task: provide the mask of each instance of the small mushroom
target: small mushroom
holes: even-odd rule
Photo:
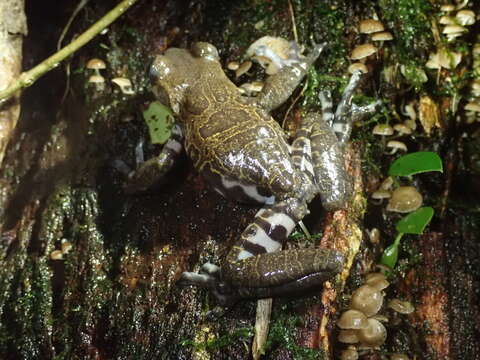
[[[400,136],[401,135],[409,135],[412,133],[412,129],[407,126],[404,124],[395,124],[394,126],[394,130],[398,132]]]
[[[120,87],[122,93],[129,95],[131,95],[135,93],[133,90],[131,81],[127,78],[117,77],[118,78],[113,78],[111,81]]]
[[[235,72],[236,79],[237,78],[238,78],[249,71],[252,65],[252,62],[250,61],[246,61],[239,65],[239,66]]]
[[[480,103],[476,102],[470,102],[466,104],[464,108],[467,111],[476,112],[480,112]]]
[[[366,315],[362,312],[354,309],[351,309],[344,312],[340,317],[336,325],[342,329],[360,329],[368,326],[367,319]]]
[[[461,10],[459,11],[458,11],[455,17],[459,24],[463,26],[467,26],[472,25],[475,23],[475,14],[473,11],[469,10]]]
[[[236,71],[239,67],[239,63],[236,61],[232,61],[227,64],[227,69],[229,70]]]
[[[359,25],[359,32],[365,34],[369,34],[378,32],[382,32],[384,30],[384,26],[380,21],[372,19],[365,19],[367,20],[362,20]]]
[[[95,74],[99,74],[99,70],[105,69],[106,67],[106,65],[104,61],[100,59],[96,58],[93,58],[89,60],[86,65],[86,68],[89,69],[95,70]]]
[[[386,316],[381,314],[377,314],[373,316],[372,317],[372,318],[384,323],[388,323],[389,322],[389,318]]]
[[[441,17],[440,16],[439,22],[440,24],[445,25],[452,25],[456,24],[456,22],[454,18],[450,16],[445,15]]]
[[[339,341],[343,343],[350,344],[354,344],[359,342],[358,336],[357,335],[356,330],[350,329],[344,329],[339,331],[338,340]]]
[[[451,4],[445,4],[441,6],[440,9],[443,12],[451,12],[455,10],[455,5]]]
[[[357,330],[358,336],[361,342],[366,345],[372,347],[378,347],[382,345],[385,341],[387,336],[387,332],[383,324],[379,321],[370,317],[367,321],[368,321],[368,325],[366,328]]]
[[[50,259],[55,260],[62,260],[63,258],[63,254],[61,250],[55,250],[50,253]]]
[[[454,69],[460,62],[462,58],[461,54],[444,49],[440,49],[437,53],[431,53],[427,62],[426,65],[427,68],[435,69],[439,69],[442,67],[448,69]]]
[[[380,200],[387,199],[391,197],[391,195],[390,191],[386,190],[378,189],[380,190],[377,190],[371,194],[371,198],[375,200]]]
[[[423,200],[422,195],[418,192],[416,188],[412,186],[401,186],[394,190],[387,206],[387,211],[406,213],[411,212],[419,208],[422,204]]]
[[[453,24],[455,25],[446,25],[443,30],[442,33],[446,35],[448,41],[451,41],[460,36],[464,34],[463,33],[467,31],[467,29],[466,28],[459,25]]]
[[[354,62],[356,63],[352,63],[348,68],[348,72],[351,74],[352,74],[357,71],[361,71],[363,73],[367,73],[368,71],[368,69],[365,64],[364,64],[360,62]]]
[[[393,299],[389,301],[388,306],[397,312],[403,314],[409,314],[415,311],[415,309],[411,302],[407,301],[403,301],[399,299]]]
[[[373,34],[371,38],[373,42],[374,41],[390,41],[393,39],[393,35],[389,32],[384,31],[386,32],[381,32]]]
[[[374,135],[387,136],[393,135],[394,132],[392,127],[390,125],[386,124],[378,124],[373,128],[372,132]]]
[[[390,140],[389,142],[388,140],[386,147],[391,149],[391,151],[387,153],[390,155],[391,155],[395,154],[398,150],[405,151],[405,152],[408,150],[406,145],[402,142],[397,140]]]
[[[64,254],[68,254],[71,250],[73,247],[73,246],[70,242],[65,239],[63,239],[61,243],[61,252]]]
[[[347,349],[342,351],[340,357],[341,360],[357,360],[359,357],[358,352],[356,349],[352,348],[353,349]]]
[[[378,244],[380,241],[380,232],[378,228],[372,228],[368,233],[369,239],[372,244]]]
[[[409,128],[413,131],[416,130],[417,126],[416,121],[412,119],[407,119],[409,120],[405,120],[403,124]]]
[[[254,81],[256,82],[249,83],[245,83],[240,86],[244,91],[243,93],[247,95],[251,96],[261,91],[263,87],[263,83],[258,81]]]
[[[388,287],[390,284],[387,280],[384,274],[380,273],[369,273],[371,274],[367,274],[365,281],[366,284],[375,289],[379,291],[380,291]]]
[[[358,288],[353,292],[350,304],[350,308],[360,311],[368,317],[373,315],[377,313],[380,309],[383,303],[383,296],[381,292],[377,289],[367,284],[368,285],[363,285]]]
[[[354,60],[358,60],[366,58],[371,55],[377,52],[377,48],[372,44],[368,43],[366,44],[358,45],[358,46],[354,48],[351,54],[351,59]]]
[[[393,177],[389,176],[380,184],[379,189],[382,190],[390,190],[394,182]]]
[[[98,91],[102,91],[105,87],[105,79],[99,74],[94,74],[96,75],[91,75],[88,80],[88,83],[93,84],[94,84],[95,89]]]

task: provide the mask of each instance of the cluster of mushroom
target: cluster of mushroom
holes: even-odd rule
[[[89,71],[93,71],[93,74],[89,76],[88,83],[94,84],[96,90],[101,91],[105,89],[105,78],[101,75],[100,70],[106,69],[106,65],[104,61],[100,59],[96,58],[92,58],[87,62],[86,67]],[[134,94],[133,88],[130,79],[123,77],[116,77],[110,80],[117,85],[124,94],[130,95]]]
[[[466,112],[467,123],[472,123],[480,120],[480,79],[478,76],[471,82],[471,90],[470,97],[468,102],[464,108]],[[476,43],[473,47],[472,51],[473,59],[473,73],[477,75],[480,71],[480,43]]]
[[[452,4],[448,4],[442,5],[440,9],[444,14],[444,15],[440,17],[439,22],[443,27],[442,34],[446,36],[448,42],[452,41],[468,32],[467,26],[471,26],[476,22],[475,14],[472,10],[462,9],[468,4],[468,0],[462,4],[456,6]],[[439,69],[443,68],[448,69],[456,69],[462,58],[462,53],[451,51],[442,45],[436,52],[430,54],[426,67],[433,69]]]
[[[359,33],[366,34],[370,36],[371,41],[384,43],[384,41],[389,41],[393,39],[392,33],[385,31],[384,25],[380,21],[373,19],[367,19],[361,21],[359,25]],[[364,63],[368,56],[372,55],[379,50],[371,43],[365,43],[355,47],[352,52],[350,58],[357,61],[349,65],[349,72],[352,73],[355,71],[359,70],[365,73],[369,71]]]
[[[65,255],[69,253],[73,247],[73,245],[66,239],[62,239],[61,242],[61,249],[59,250],[53,250],[50,254],[50,258],[53,260],[61,260],[63,259],[63,255]]]
[[[381,184],[377,190],[371,194],[372,199],[380,201],[387,199],[389,200],[387,206],[387,211],[403,213],[408,213],[416,210],[423,205],[423,197],[414,186],[399,186],[392,191],[393,184],[393,180],[391,177],[387,177]]]
[[[365,284],[356,289],[352,294],[349,309],[342,313],[336,325],[340,328],[338,336],[338,340],[343,343],[348,345],[348,348],[342,351],[340,356],[341,360],[356,360],[359,356],[359,351],[369,351],[373,349],[377,349],[384,344],[387,337],[387,331],[383,323],[388,322],[388,318],[378,312],[382,309],[384,301],[384,295],[383,291],[390,285],[383,273],[369,273],[365,278]],[[399,313],[408,314],[414,311],[414,307],[410,302],[394,299],[388,302],[388,307]],[[391,354],[390,360],[408,359],[407,355],[399,354]]]

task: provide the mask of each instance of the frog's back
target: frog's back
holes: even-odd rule
[[[202,172],[221,176],[245,185],[253,184],[272,193],[282,193],[290,191],[293,181],[294,171],[291,165],[288,146],[281,128],[265,111],[249,104],[238,94],[238,89],[217,81],[202,82],[202,86],[192,88],[191,96],[187,96],[187,102],[182,116],[185,130],[186,148],[197,169]]]

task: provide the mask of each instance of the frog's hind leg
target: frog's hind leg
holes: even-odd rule
[[[172,130],[172,134],[170,138],[163,147],[159,155],[144,162],[143,159],[143,151],[140,145],[136,147],[136,156],[137,168],[129,173],[127,182],[125,186],[125,191],[131,193],[146,190],[159,180],[170,170],[181,153],[183,149],[183,137],[182,132],[179,126],[175,125]]]

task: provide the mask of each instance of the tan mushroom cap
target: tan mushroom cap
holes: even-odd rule
[[[353,49],[352,53],[350,58],[353,60],[358,60],[363,59],[377,52],[377,48],[372,44],[368,43],[360,45],[359,45]]]
[[[284,59],[287,59],[291,48],[291,45],[289,41],[283,38],[279,37],[273,37],[268,35],[260,38],[251,44],[247,50],[246,55],[250,57],[254,56],[257,48],[261,46],[265,46],[271,50],[277,55]]]
[[[371,198],[376,200],[380,200],[390,198],[391,196],[391,192],[387,190],[379,189],[372,193]]]
[[[387,336],[387,332],[383,324],[379,321],[370,317],[367,321],[368,321],[368,325],[366,328],[357,330],[358,337],[362,343],[368,346],[374,347],[378,347],[382,345],[385,341]]]
[[[360,62],[354,62],[356,63],[352,63],[348,68],[348,72],[351,74],[352,74],[357,71],[361,71],[363,73],[367,73],[368,71],[368,69],[366,65]]]
[[[445,15],[441,17],[440,16],[439,22],[440,24],[445,25],[451,25],[456,24],[456,22],[454,18],[450,16]]]
[[[394,190],[387,206],[387,211],[406,213],[411,212],[417,209],[422,205],[423,201],[422,195],[418,192],[416,188],[412,186],[401,186]]]
[[[409,135],[412,133],[412,129],[407,126],[404,124],[395,124],[394,126],[394,130],[398,132],[401,135]]]
[[[86,68],[91,69],[99,70],[101,69],[105,69],[106,67],[106,65],[104,61],[100,59],[96,58],[93,58],[89,60],[86,65]]]
[[[355,329],[343,329],[339,331],[338,340],[339,341],[343,343],[350,344],[354,344],[359,342],[359,340]]]
[[[385,32],[381,32],[373,34],[371,38],[373,42],[374,41],[389,41],[393,39],[393,35],[389,32],[383,31]]]
[[[454,24],[445,26],[442,32],[444,34],[453,34],[462,33],[468,30],[464,27],[459,25]]]
[[[458,11],[455,17],[459,24],[464,26],[468,26],[474,24],[475,22],[475,14],[473,11],[469,10],[461,10],[459,11]]]
[[[91,75],[88,80],[89,83],[93,83],[97,84],[104,83],[105,81],[104,77],[100,75]]]
[[[392,151],[388,154],[395,154],[398,150],[405,151],[405,152],[408,150],[406,144],[400,141],[396,140],[391,140],[387,142],[386,147],[392,149]]]
[[[385,136],[393,135],[394,132],[392,127],[390,125],[386,124],[378,124],[373,128],[372,132],[374,135],[378,135]]]
[[[356,360],[359,358],[358,351],[355,349],[346,349],[341,352],[340,359],[343,360]]]
[[[355,309],[360,311],[368,317],[375,315],[379,311],[383,304],[383,300],[384,298],[381,292],[377,289],[367,284],[359,287],[353,292],[350,304],[350,309]]]
[[[376,272],[378,273],[371,273],[366,275],[365,282],[366,284],[379,291],[380,291],[388,287],[390,284],[387,280],[384,274],[380,273]]]
[[[111,81],[120,87],[122,93],[127,94],[129,95],[134,94],[131,81],[127,78],[117,77],[118,78],[113,78]]]
[[[235,73],[236,78],[238,78],[244,74],[249,71],[252,65],[252,62],[248,60],[249,61],[246,61],[241,64],[240,64]]]
[[[444,12],[450,12],[455,10],[455,5],[451,4],[445,4],[440,7],[440,10]]]
[[[466,104],[464,108],[465,110],[475,112],[480,112],[480,103],[476,102],[470,102]]]
[[[53,260],[62,260],[63,258],[63,254],[61,250],[55,250],[50,253],[50,259]]]
[[[408,301],[403,301],[399,299],[393,299],[389,301],[388,306],[397,312],[403,314],[409,314],[415,311],[415,309],[412,303]]]
[[[380,21],[372,19],[365,19],[360,22],[359,27],[359,32],[365,34],[369,34],[383,31],[384,30],[384,26]]]
[[[358,329],[366,327],[368,325],[366,316],[363,312],[353,309],[351,309],[344,312],[340,317],[336,325],[342,329]]]
[[[238,69],[239,67],[239,63],[236,61],[232,61],[228,63],[226,67],[227,67],[228,70],[230,70],[234,71]]]

